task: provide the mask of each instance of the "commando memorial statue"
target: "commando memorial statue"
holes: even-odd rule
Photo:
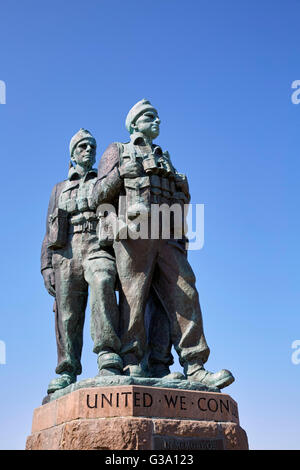
[[[57,350],[56,376],[51,378],[41,405],[34,410],[31,433],[26,440],[26,450],[176,450],[180,452],[198,450],[248,450],[247,434],[240,426],[237,402],[222,390],[235,380],[228,369],[213,372],[205,368],[210,352],[205,336],[195,276],[188,259],[187,215],[191,197],[187,177],[174,167],[169,153],[154,142],[159,135],[161,123],[157,109],[145,98],[135,104],[128,112],[125,123],[129,138],[127,142],[114,141],[104,151],[95,170],[97,145],[95,137],[83,127],[71,138],[67,163],[69,167],[67,178],[54,186],[50,198],[41,255],[41,270],[46,289],[54,299],[55,326]],[[84,322],[88,299],[91,313],[90,325],[95,361],[95,376],[80,380]],[[181,370],[173,372],[169,367],[174,363],[173,350],[177,353]]]
[[[47,401],[86,385],[92,386],[130,384],[150,385],[197,390],[219,391],[233,382],[234,378],[230,371],[224,369],[215,373],[208,371],[205,367],[210,351],[206,341],[195,277],[187,258],[188,242],[185,231],[186,208],[190,200],[187,177],[174,168],[169,153],[152,142],[159,136],[160,120],[157,111],[148,100],[142,99],[131,108],[126,119],[126,126],[131,138],[127,143],[115,142],[110,144],[101,157],[98,170],[94,168],[97,144],[91,133],[81,128],[71,139],[68,178],[54,186],[50,199],[41,256],[41,269],[46,289],[54,298],[55,323],[58,359],[56,370],[58,376],[49,382]],[[91,308],[91,334],[94,345],[93,350],[97,355],[98,373],[95,378],[77,382],[77,377],[82,373],[81,360],[84,321],[88,295]],[[169,367],[173,362],[171,351],[173,345],[184,371],[171,373]]]
[[[90,289],[91,321],[91,335],[94,342],[93,350],[98,356],[99,375],[121,375],[123,370],[123,362],[120,356],[119,321],[119,310],[116,297],[117,279],[114,251],[111,242],[101,246],[96,232],[97,218],[92,201],[92,193],[97,177],[97,170],[93,169],[96,152],[96,140],[86,129],[80,129],[72,138],[70,144],[70,159],[68,179],[55,185],[51,195],[48,210],[45,236],[42,244],[41,261],[41,270],[46,288],[50,295],[55,297],[54,307],[58,360],[56,371],[60,376],[51,381],[46,391],[50,394],[75,382],[77,376],[82,373],[81,358],[83,338],[83,330],[89,287]],[[151,373],[158,376],[165,370],[168,375],[169,367],[173,362],[169,332],[168,319],[164,310],[153,292],[149,299],[147,307],[152,313],[152,319],[159,319],[151,329],[158,329],[158,335],[153,340]],[[157,324],[163,327],[158,328]]]

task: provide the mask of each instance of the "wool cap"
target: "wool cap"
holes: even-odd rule
[[[137,119],[145,112],[151,110],[156,112],[157,114],[157,111],[151,104],[148,100],[144,99],[142,99],[142,100],[138,102],[132,107],[127,115],[125,123],[127,129],[131,134],[132,128],[131,130],[131,125],[134,124]]]
[[[96,146],[96,141],[95,139],[89,131],[83,128],[81,128],[72,138],[70,142],[69,148],[70,150],[70,156],[72,157],[74,149],[78,144],[81,141],[87,139],[92,139]]]

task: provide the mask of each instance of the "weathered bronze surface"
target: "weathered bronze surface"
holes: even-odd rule
[[[123,363],[120,356],[119,321],[119,310],[115,293],[118,285],[114,251],[111,243],[104,247],[100,246],[96,231],[98,221],[92,199],[92,191],[96,181],[97,171],[91,167],[95,164],[96,141],[87,130],[81,129],[71,140],[70,148],[71,160],[68,179],[55,185],[50,198],[45,235],[42,246],[41,261],[41,269],[46,288],[51,296],[55,297],[54,306],[58,361],[56,372],[61,376],[51,381],[48,387],[49,394],[73,384],[82,371],[81,362],[82,343],[84,320],[89,288],[90,288],[91,320],[91,333],[94,343],[94,352],[98,354],[99,375],[122,375]],[[173,363],[168,319],[154,292],[152,300],[150,296],[148,307],[149,331],[153,329],[151,319],[151,312],[158,317],[161,325],[159,337],[153,339],[153,347],[147,353],[153,362],[152,373],[156,371],[169,373],[169,365]]]
[[[91,334],[98,359],[98,376],[90,381],[89,386],[104,386],[108,384],[134,383],[159,386],[169,386],[216,391],[230,384],[234,379],[230,371],[209,372],[203,367],[209,356],[209,349],[204,335],[201,310],[193,272],[187,258],[184,209],[190,200],[187,178],[173,167],[169,153],[152,142],[159,134],[160,120],[156,109],[146,100],[141,100],[130,110],[126,119],[126,126],[130,134],[130,141],[126,143],[114,142],[106,149],[100,160],[98,171],[93,168],[96,157],[96,140],[87,130],[81,129],[70,141],[70,166],[68,179],[55,185],[50,198],[45,235],[42,247],[41,268],[46,288],[55,299],[54,305],[58,359],[56,372],[60,376],[50,381],[47,401],[74,389],[77,376],[81,374],[81,358],[83,329],[88,293],[91,307]],[[153,209],[155,207],[179,207],[179,219],[173,216],[166,236],[163,214],[162,223],[154,224]],[[169,366],[174,362],[170,351],[173,344],[184,372],[171,374]],[[147,236],[142,235],[142,229],[146,229]],[[116,295],[119,290],[119,303]]]

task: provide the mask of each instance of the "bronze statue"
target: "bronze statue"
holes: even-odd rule
[[[97,218],[92,202],[92,191],[96,181],[97,171],[93,168],[96,152],[96,140],[86,129],[82,129],[71,139],[70,146],[71,163],[67,180],[54,186],[50,199],[47,220],[46,234],[42,246],[41,269],[47,291],[56,298],[55,311],[58,364],[55,372],[61,376],[52,380],[47,388],[49,394],[76,381],[76,376],[82,373],[81,358],[83,327],[88,295],[88,287],[90,287],[91,321],[91,333],[94,344],[94,352],[98,354],[98,365],[103,374],[121,373],[123,365],[120,355],[120,340],[118,336],[119,320],[119,312],[115,293],[116,273],[113,249],[109,247],[100,250],[96,232]]]
[[[45,235],[42,246],[41,261],[41,269],[45,285],[50,295],[55,297],[54,307],[58,360],[56,372],[60,377],[53,379],[48,386],[49,394],[66,387],[75,382],[77,377],[82,372],[81,359],[83,330],[89,287],[90,289],[91,319],[91,333],[94,344],[93,350],[98,356],[99,376],[121,375],[123,371],[123,362],[119,354],[121,345],[119,337],[119,311],[115,292],[118,287],[117,273],[112,242],[100,245],[96,231],[99,220],[91,197],[98,172],[93,168],[96,154],[96,140],[86,129],[81,129],[72,138],[70,144],[70,165],[68,179],[55,185],[50,198]],[[170,374],[169,366],[173,361],[171,351],[170,330],[168,320],[161,304],[152,291],[153,299],[149,299],[148,310],[149,332],[159,325],[160,334],[152,340],[147,356],[149,360],[149,375],[160,377]],[[153,327],[154,317],[157,321]]]
[[[45,236],[42,247],[41,269],[47,291],[56,298],[54,305],[58,360],[56,371],[59,376],[51,381],[48,387],[48,395],[74,384],[82,370],[81,358],[85,313],[89,290],[91,310],[91,333],[94,344],[93,350],[98,356],[98,377],[116,377],[117,384],[120,376],[141,380],[147,378],[195,382],[209,389],[220,389],[235,381],[228,369],[213,373],[204,368],[210,352],[204,335],[201,310],[193,272],[187,258],[185,227],[186,208],[190,200],[188,179],[174,168],[169,153],[152,142],[159,134],[160,120],[157,111],[148,100],[140,100],[129,112],[126,119],[126,127],[130,134],[130,141],[125,143],[114,142],[103,153],[97,172],[93,167],[96,157],[96,141],[89,131],[81,129],[72,138],[70,144],[70,161],[68,178],[54,186],[49,203]],[[169,366],[173,363],[171,350],[173,344],[185,375],[178,373],[170,374]],[[119,305],[115,292],[119,290]]]
[[[160,226],[158,238],[142,238],[117,236],[113,243],[120,286],[120,307],[121,325],[120,333],[121,347],[120,354],[123,360],[125,374],[136,377],[145,377],[146,373],[142,363],[147,343],[144,315],[147,301],[152,286],[167,312],[169,320],[171,340],[177,352],[186,377],[189,381],[196,381],[208,386],[222,388],[233,382],[234,378],[229,370],[222,370],[216,373],[209,372],[204,367],[210,352],[203,332],[202,317],[197,291],[195,285],[195,277],[186,255],[184,231],[181,238],[176,237],[174,228],[168,239],[163,238]],[[182,208],[190,199],[187,178],[173,167],[169,154],[153,143],[159,132],[160,119],[156,110],[148,100],[141,100],[129,112],[126,119],[126,127],[130,134],[130,141],[126,143],[113,143],[106,149],[100,161],[97,180],[93,192],[94,203],[101,212],[101,205],[109,203],[119,216],[125,218],[128,226],[142,215],[151,226],[151,206],[164,204],[168,206],[177,205]],[[101,217],[109,221],[102,226],[109,226],[110,212]],[[125,199],[125,213],[121,214]]]

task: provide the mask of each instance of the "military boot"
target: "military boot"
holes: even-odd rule
[[[150,367],[150,376],[154,378],[160,378],[166,380],[184,380],[185,376],[179,372],[177,372],[171,373],[171,372],[168,366],[164,364],[155,364]]]
[[[229,370],[223,369],[215,373],[208,371],[204,369],[203,364],[199,365],[195,364],[189,364],[184,367],[187,380],[192,381],[200,382],[205,385],[209,387],[216,387],[221,389],[229,385],[235,381],[234,377]]]
[[[120,375],[122,375],[123,367],[123,362],[120,356],[115,353],[101,352],[98,355],[98,360],[99,376]]]
[[[48,394],[54,393],[56,391],[64,388],[76,382],[76,375],[72,373],[68,372],[65,372],[61,374],[61,376],[50,381],[47,391]]]
[[[149,377],[149,374],[148,373],[142,365],[138,365],[134,364],[135,365],[127,365],[124,369],[124,375],[134,377],[140,377],[145,378]]]

